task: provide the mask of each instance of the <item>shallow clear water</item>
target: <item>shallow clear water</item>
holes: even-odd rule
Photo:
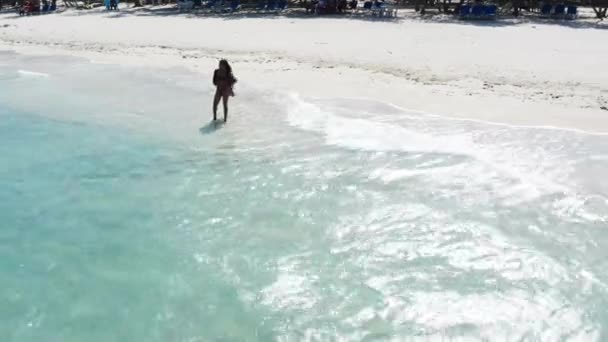
[[[608,340],[608,136],[552,129],[513,127],[415,113],[369,100],[341,99],[303,99],[293,95],[280,96],[240,85],[229,124],[208,124],[210,86],[182,70],[157,71],[88,63],[82,60],[53,57],[30,57],[6,53],[0,54],[0,301],[0,341],[80,341],[337,340],[400,340],[406,337],[481,340]]]

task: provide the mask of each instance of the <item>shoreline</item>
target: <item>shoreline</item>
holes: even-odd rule
[[[114,18],[102,11],[89,16],[69,10],[60,14],[18,19],[3,18],[4,26],[0,26],[0,49],[26,54],[76,56],[100,63],[125,64],[164,69],[182,68],[201,74],[201,82],[207,82],[207,75],[221,57],[229,59],[235,67],[240,83],[270,91],[294,92],[303,96],[337,98],[366,98],[392,104],[404,109],[448,117],[523,126],[549,126],[593,133],[608,133],[608,104],[608,70],[602,69],[601,52],[608,54],[608,47],[590,45],[593,38],[603,30],[566,28],[553,25],[528,24],[512,27],[463,26],[450,23],[426,23],[404,20],[393,23],[325,18],[301,20],[290,18],[220,20],[216,18],[158,17],[127,16]],[[535,49],[535,39],[552,37],[556,33],[581,39],[589,35],[588,41],[561,45],[552,51]],[[348,31],[354,28],[365,37],[382,36],[376,40],[348,42]],[[216,35],[182,36],[188,30],[210,31]],[[494,36],[518,38],[525,37],[523,41],[497,43]],[[331,28],[344,29],[346,36],[333,32],[321,36],[314,34]],[[401,33],[406,36],[409,44],[390,41]],[[524,55],[534,56],[529,64],[517,62]],[[577,61],[572,67],[561,69],[575,56]],[[100,24],[112,24],[106,33],[99,29]],[[265,37],[267,32],[276,32],[275,39]],[[262,37],[248,39],[248,32]],[[522,48],[513,50],[509,46],[519,44]],[[478,42],[487,42],[487,48]]]

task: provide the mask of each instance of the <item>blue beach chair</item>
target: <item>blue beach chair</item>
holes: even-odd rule
[[[485,6],[485,17],[488,19],[495,19],[497,16],[497,6],[492,4],[493,5],[489,5]]]
[[[388,4],[383,1],[375,1],[373,4],[372,11],[371,9],[372,15],[376,15],[380,17],[391,17],[396,16],[396,7],[390,4]]]
[[[545,4],[541,7],[540,12],[540,16],[545,18],[550,17],[553,6],[550,4]]]
[[[377,1],[372,3],[371,12],[372,16],[373,15],[381,16],[383,9],[383,4],[379,1]]]
[[[287,9],[288,5],[288,1],[286,0],[279,0],[278,3],[278,11],[285,11]]]
[[[177,3],[177,7],[179,12],[188,11],[192,10],[194,6],[194,2],[190,0],[178,0]]]
[[[266,0],[258,0],[256,7],[257,12],[258,11],[262,11],[266,10],[267,6],[267,4]]]
[[[224,12],[232,13],[237,11],[240,10],[241,6],[240,0],[231,0],[228,6],[224,8]]]
[[[483,17],[485,13],[485,9],[484,5],[479,5],[481,4],[477,5],[474,5],[471,9],[471,17],[475,19],[483,19]]]
[[[212,9],[216,8],[218,4],[221,1],[217,0],[210,0],[206,2],[204,6],[207,9]]]
[[[496,19],[497,15],[497,11],[498,7],[493,4],[486,5],[482,4],[469,5],[471,4],[464,4],[460,7],[458,15],[460,19],[470,19],[487,20]]]
[[[362,6],[358,6],[354,9],[354,13],[357,14],[364,14],[368,12],[371,12],[372,6],[373,8],[373,2],[371,1],[366,1],[368,0],[364,1]]]
[[[470,17],[471,13],[471,6],[467,4],[462,4],[464,5],[460,6],[459,13],[459,18],[462,19],[467,19]]]
[[[278,7],[278,5],[277,0],[269,0],[266,9],[269,11],[277,11]]]
[[[554,7],[554,11],[552,17],[558,19],[562,19],[565,17],[566,13],[566,9],[565,5],[561,4],[559,4]]]
[[[575,19],[577,16],[577,6],[571,5],[570,4],[567,8],[566,15],[566,19]]]

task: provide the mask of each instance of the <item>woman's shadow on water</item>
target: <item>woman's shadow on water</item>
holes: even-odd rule
[[[224,127],[225,123],[223,120],[213,120],[199,129],[199,132],[204,135],[211,134]]]

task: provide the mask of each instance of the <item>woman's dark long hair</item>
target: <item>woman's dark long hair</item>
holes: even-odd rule
[[[227,60],[223,59],[219,61],[220,66],[223,66],[227,73],[232,76],[232,69],[230,65]]]

